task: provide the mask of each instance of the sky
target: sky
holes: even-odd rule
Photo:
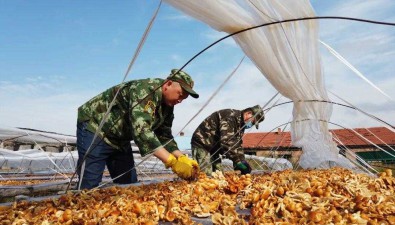
[[[158,0],[105,1],[25,0],[0,0],[0,128],[22,127],[74,135],[76,128],[77,108],[91,98],[110,87],[122,82],[129,64],[147,25],[159,4]],[[342,20],[321,20],[319,33],[320,39],[336,50],[368,79],[391,98],[386,97],[356,75],[322,46],[320,51],[327,90],[339,96],[358,108],[391,124],[395,124],[395,63],[395,27],[369,24]],[[216,110],[227,108],[241,109],[258,104],[264,106],[277,91],[247,58],[228,83],[198,115],[193,117],[206,103],[218,87],[236,67],[244,55],[233,39],[226,39],[198,57],[183,69],[195,79],[195,89],[200,95],[199,99],[188,98],[181,104],[176,106],[172,133],[177,134],[185,125],[184,134],[190,136],[202,120]],[[163,3],[158,15],[139,55],[126,79],[130,80],[151,77],[166,78],[172,68],[179,68],[200,51],[226,34],[219,32]],[[395,0],[330,0],[311,0],[311,4],[318,16],[343,16],[390,22],[395,23]],[[355,110],[334,105],[331,120],[333,129],[382,126],[384,125]],[[292,119],[292,103],[271,109],[259,129],[251,132],[270,131]],[[344,103],[332,95],[328,95],[334,102]],[[290,101],[283,97],[280,102]]]

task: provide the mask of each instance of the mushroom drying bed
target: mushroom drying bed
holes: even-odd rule
[[[324,170],[305,170],[297,171],[289,170],[267,174],[241,175],[231,172],[223,174],[218,172],[209,177],[201,173],[197,181],[166,181],[158,183],[125,186],[121,187],[116,186],[100,189],[70,193],[41,201],[19,201],[7,206],[2,206],[0,210],[0,224],[200,224],[207,224],[207,221],[214,224],[395,224],[395,181],[390,169],[376,177],[372,177],[365,174],[358,174],[342,168],[334,168]]]

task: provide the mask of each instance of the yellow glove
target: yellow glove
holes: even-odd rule
[[[173,172],[177,174],[180,178],[187,179],[194,179],[197,174],[199,170],[199,168],[198,164],[195,160],[191,159],[190,159],[185,155],[181,155],[178,159],[172,154],[170,154],[165,164],[166,168],[167,168],[171,167]]]

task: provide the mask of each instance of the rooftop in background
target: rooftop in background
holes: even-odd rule
[[[395,133],[387,128],[383,127],[373,127],[371,128],[354,128],[353,130],[347,129],[338,129],[330,130],[334,139],[340,145],[344,145],[350,148],[355,148],[363,146],[369,146],[373,145],[369,141],[379,146],[388,145],[395,145]],[[266,149],[278,147],[285,148],[297,148],[292,146],[290,132],[283,132],[280,130],[276,132],[246,133],[243,138],[243,147],[249,149]]]

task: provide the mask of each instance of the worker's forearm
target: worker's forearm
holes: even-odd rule
[[[162,147],[155,151],[153,155],[157,157],[159,159],[164,163],[166,163],[167,159],[169,158],[169,154],[170,154],[166,149]]]
[[[180,150],[176,150],[171,153],[177,158],[182,155],[184,155]]]

